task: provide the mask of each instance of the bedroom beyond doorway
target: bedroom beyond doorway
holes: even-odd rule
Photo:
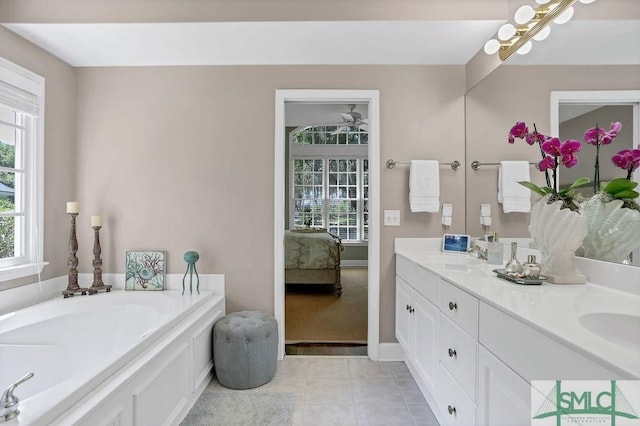
[[[367,287],[368,273],[366,267],[348,267],[341,270],[341,277],[343,292],[340,297],[335,294],[331,285],[305,285],[287,284],[285,297],[285,353],[289,355],[367,355],[367,323],[368,291]]]

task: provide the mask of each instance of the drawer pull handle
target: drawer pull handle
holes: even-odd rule
[[[409,312],[412,313],[416,312],[415,311],[415,309],[411,307],[410,308]]]
[[[452,415],[456,413],[456,409],[455,406],[448,405],[448,412],[451,416]]]
[[[450,310],[452,311],[457,309],[457,303],[453,302],[449,302],[449,306],[448,304]]]
[[[406,310],[409,311],[410,311],[411,308],[410,305],[406,305]]]
[[[455,349],[453,349],[449,348],[448,351],[449,356],[452,357],[457,357],[457,353]]]

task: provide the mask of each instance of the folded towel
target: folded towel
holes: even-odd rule
[[[498,202],[502,203],[504,213],[519,212],[530,212],[531,208],[531,202],[530,200],[531,194],[529,189],[519,184],[518,181],[530,181],[530,166],[528,161],[502,161],[498,169]]]
[[[410,170],[410,180],[409,184],[410,188],[409,197],[411,212],[426,212],[437,213],[440,209],[439,192],[440,188],[439,179],[439,162],[434,160],[412,160]]]

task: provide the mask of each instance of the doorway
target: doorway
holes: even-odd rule
[[[285,103],[324,103],[345,104],[354,103],[366,105],[368,121],[368,148],[367,156],[369,163],[368,177],[369,189],[368,211],[369,215],[368,248],[367,299],[367,356],[373,360],[379,360],[379,171],[379,92],[374,90],[277,90],[275,110],[275,169],[274,226],[274,315],[278,323],[280,339],[278,353],[280,359],[284,358],[286,337],[285,328],[285,297],[284,270],[285,262],[284,249],[285,217],[288,213],[285,207],[288,194],[285,188],[286,164],[288,156],[284,153],[288,137],[285,131]]]

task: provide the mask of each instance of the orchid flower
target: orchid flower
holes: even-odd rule
[[[612,162],[618,167],[623,169],[627,171],[627,178],[629,181],[634,170],[640,167],[640,149],[624,149],[619,152],[612,157]]]
[[[511,129],[508,136],[509,143],[514,143],[516,138],[525,140],[529,145],[538,144],[543,159],[538,163],[538,169],[544,172],[547,182],[547,187],[540,187],[530,182],[518,182],[522,185],[543,196],[549,195],[549,201],[562,200],[563,204],[561,208],[568,208],[577,212],[579,206],[573,200],[576,188],[589,182],[588,178],[580,178],[567,188],[558,191],[556,178],[557,170],[560,165],[570,168],[578,164],[578,157],[574,154],[582,150],[582,143],[577,140],[562,141],[557,137],[550,137],[537,132],[534,124],[534,131],[530,133],[524,122],[517,122]],[[620,127],[612,125],[611,135],[616,136]],[[602,136],[594,135],[599,141],[605,136],[607,132],[603,132]],[[549,176],[550,170],[553,177],[553,187],[551,187],[551,180]]]
[[[594,192],[597,192],[600,186],[599,163],[599,156],[600,146],[610,144],[618,135],[622,127],[622,122],[612,122],[608,132],[601,128],[596,123],[596,126],[587,130],[584,135],[584,140],[585,142],[596,146],[596,153],[594,169]]]

